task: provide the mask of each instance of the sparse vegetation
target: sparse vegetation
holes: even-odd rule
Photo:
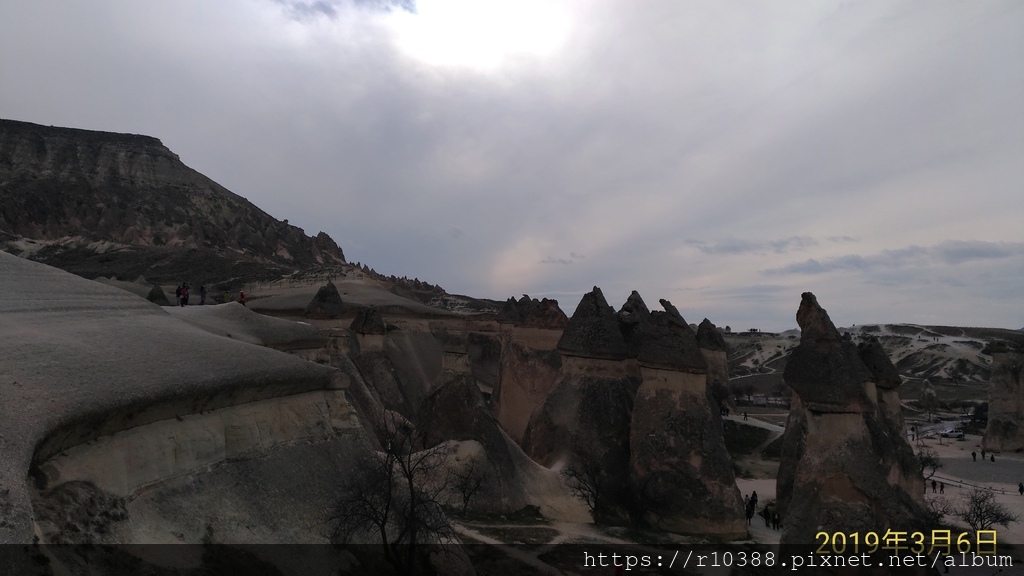
[[[976,488],[964,495],[960,504],[953,509],[953,515],[965,522],[975,530],[986,530],[995,525],[1007,527],[1011,523],[1019,521],[1019,517],[1003,505],[995,501],[995,493],[989,488]]]

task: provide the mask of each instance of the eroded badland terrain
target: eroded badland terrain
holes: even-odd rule
[[[422,280],[382,276],[365,265],[352,265],[326,233],[311,238],[185,166],[156,139],[0,121],[0,391],[0,541],[21,574],[99,573],[214,574],[245,565],[245,573],[611,573],[615,568],[585,567],[580,546],[607,551],[729,543],[727,551],[766,550],[765,545],[817,543],[818,532],[970,530],[954,509],[974,489],[987,489],[1009,511],[1024,515],[1024,389],[1020,380],[1024,332],[1007,330],[883,324],[837,328],[813,294],[793,295],[798,329],[778,335],[684,320],[685,304],[662,300],[653,308],[636,291],[616,309],[596,286],[569,316],[553,301],[524,297],[498,302],[450,294]],[[999,526],[1001,543],[1024,542],[1019,523]],[[80,544],[184,544],[178,547],[88,547]],[[651,566],[646,573],[730,571]],[[190,281],[189,306],[178,306],[175,289]],[[290,554],[268,544],[312,545]],[[765,566],[733,567],[736,573],[764,573]]]

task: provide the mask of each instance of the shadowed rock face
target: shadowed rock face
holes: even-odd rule
[[[371,335],[383,335],[387,333],[386,325],[378,308],[371,306],[360,309],[350,326],[351,330],[358,334]]]
[[[568,323],[568,319],[564,313],[559,307],[557,300],[545,298],[541,300],[524,295],[517,302],[514,298],[510,298],[503,305],[498,317],[499,321],[511,322],[518,326],[554,329],[564,329]]]
[[[870,403],[865,394],[864,383],[872,380],[872,373],[861,360],[856,345],[841,336],[824,310],[818,304],[814,295],[808,292],[803,294],[797,318],[801,331],[801,343],[793,352],[785,368],[784,377],[786,383],[798,393],[804,405],[815,410],[833,412],[862,412],[870,409]]]
[[[877,338],[872,337],[869,341],[858,344],[858,353],[861,360],[871,373],[873,381],[878,388],[893,390],[902,385],[902,380],[895,366],[891,361]]]
[[[567,355],[614,360],[622,360],[628,358],[628,350],[619,327],[619,323],[615,312],[608,304],[599,287],[594,287],[592,292],[585,294],[559,340],[558,349]]]
[[[729,389],[730,379],[729,375],[728,354],[727,344],[715,325],[705,318],[698,327],[697,334],[698,345],[707,365],[707,389],[719,410],[728,404],[731,393]]]
[[[660,300],[666,312],[649,312],[639,295],[634,291],[620,313],[630,349],[635,350],[643,379],[635,396],[630,425],[630,505],[654,527],[678,533],[705,534],[728,538],[745,536],[746,529],[731,459],[725,447],[718,409],[707,393],[706,363],[698,347],[696,336],[670,302]]]
[[[344,305],[341,296],[333,282],[328,282],[327,284],[319,288],[317,292],[306,308],[304,312],[305,317],[321,319],[338,318],[344,311]]]
[[[1021,352],[1006,351],[993,354],[993,370],[991,380],[988,422],[982,446],[988,451],[1019,451],[1024,449],[1024,382],[1022,378],[1024,356]]]
[[[322,232],[311,239],[301,229],[274,219],[254,205],[181,163],[179,157],[153,137],[44,126],[0,119],[0,233],[0,249],[21,252],[17,245],[3,246],[8,240],[29,239],[49,245],[30,257],[88,277],[117,275],[122,278],[135,278],[144,273],[151,282],[176,282],[186,275],[221,281],[236,276],[252,278],[262,273],[278,277],[297,268],[345,262],[343,252],[331,238]]]
[[[892,363],[869,342],[859,350],[851,341],[842,338],[812,294],[804,293],[797,317],[803,336],[783,376],[796,392],[785,431],[777,486],[778,500],[785,526],[782,543],[810,544],[819,531],[867,532],[884,526],[907,531],[927,529],[927,516],[922,498],[923,480],[917,460],[905,437]],[[875,378],[885,383],[878,387]],[[862,356],[871,364],[865,365]]]

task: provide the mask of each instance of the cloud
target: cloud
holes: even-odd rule
[[[820,274],[849,271],[864,272],[874,272],[879,270],[944,266],[956,266],[982,260],[994,260],[1020,257],[1024,257],[1024,243],[1013,242],[959,241],[950,240],[929,247],[911,246],[894,250],[886,250],[879,253],[865,256],[859,255],[846,255],[826,258],[819,260],[813,258],[776,268],[765,269],[760,272],[769,275],[806,274]]]
[[[686,240],[685,244],[695,247],[703,253],[716,255],[721,254],[739,254],[772,252],[780,254],[792,251],[800,251],[818,245],[818,241],[809,237],[794,237],[796,236],[774,240],[743,240],[735,239],[719,241]]]
[[[284,6],[289,16],[299,21],[304,21],[323,17],[333,20],[338,18],[340,10],[348,6],[386,12],[397,9],[412,13],[416,13],[416,5],[415,0],[316,0],[312,1],[298,0],[272,0],[278,4]]]

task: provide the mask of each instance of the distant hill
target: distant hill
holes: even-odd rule
[[[154,137],[45,126],[10,120],[0,120],[0,249],[90,278],[116,276],[130,281],[142,275],[150,282],[174,283],[188,280],[228,286],[263,278],[278,278],[293,272],[340,265],[346,261],[341,249],[325,232],[309,237],[301,229],[273,218],[250,202],[183,164],[178,157]]]
[[[878,338],[900,373],[907,381],[922,381],[927,378],[934,383],[958,383],[987,382],[991,374],[992,351],[1004,348],[1024,349],[1024,334],[1017,330],[994,328],[931,326],[911,324],[866,324],[854,327],[838,328],[840,332],[849,333],[855,341],[873,337]],[[799,342],[799,331],[788,331],[782,334],[758,333],[737,333],[724,335],[730,347],[729,359],[732,377],[754,377],[755,381],[764,383],[767,392],[782,383],[782,373],[791,351]]]

